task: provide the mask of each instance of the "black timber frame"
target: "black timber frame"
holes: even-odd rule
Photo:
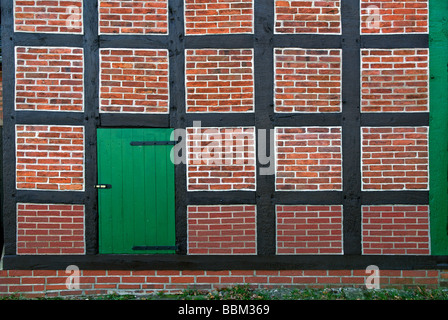
[[[361,114],[360,109],[360,49],[365,48],[427,48],[429,35],[360,35],[359,0],[341,0],[342,35],[274,34],[274,0],[256,0],[254,7],[254,34],[203,36],[186,36],[184,30],[184,6],[182,0],[169,0],[169,35],[98,35],[98,0],[85,0],[83,5],[84,35],[14,33],[13,0],[2,1],[2,20],[4,119],[3,147],[5,256],[3,261],[5,269],[63,269],[72,263],[83,269],[197,269],[205,270],[236,269],[363,269],[372,263],[383,269],[425,269],[446,268],[448,264],[447,256],[362,256],[361,251],[361,205],[378,204],[429,204],[428,191],[366,192],[361,190],[360,151],[360,126],[429,126],[429,113],[398,114]],[[118,127],[186,129],[194,121],[201,121],[201,126],[253,126],[257,129],[272,129],[278,126],[341,126],[343,134],[343,190],[323,192],[275,192],[275,176],[257,174],[257,191],[188,192],[186,185],[186,164],[176,165],[176,243],[180,244],[177,255],[98,255],[98,244],[97,170],[96,128]],[[17,190],[15,186],[15,124],[36,124],[81,125],[85,127],[85,192],[64,192]],[[148,48],[169,50],[170,113],[166,115],[115,114],[99,113],[99,48]],[[71,46],[84,48],[85,68],[85,112],[14,111],[15,69],[14,46]],[[185,50],[194,48],[252,48],[254,52],[255,98],[255,112],[251,114],[187,114],[185,96]],[[278,47],[323,48],[341,48],[343,61],[342,112],[325,114],[286,114],[274,112],[274,50]],[[18,202],[84,204],[86,209],[85,224],[86,256],[16,256],[16,206]],[[187,206],[201,204],[257,204],[257,256],[201,256],[187,255]],[[344,255],[314,255],[292,256],[275,255],[275,204],[343,204],[343,227]],[[257,159],[257,170],[263,166]]]

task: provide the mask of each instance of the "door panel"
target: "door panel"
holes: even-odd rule
[[[98,184],[111,184],[111,189],[99,189],[99,253],[146,254],[174,253],[175,239],[175,204],[174,181],[174,165],[170,159],[170,153],[173,146],[169,144],[145,145],[131,145],[131,142],[154,141],[169,141],[173,129],[98,129]],[[141,250],[149,246],[151,250]]]

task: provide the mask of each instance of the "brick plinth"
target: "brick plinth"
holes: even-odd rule
[[[222,270],[218,271],[198,270],[143,270],[139,271],[113,270],[79,270],[79,288],[67,289],[67,280],[69,276],[73,275],[75,271],[55,270],[0,270],[0,295],[20,294],[31,297],[106,294],[113,292],[122,293],[145,294],[160,292],[173,293],[178,293],[185,289],[214,290],[240,284],[249,284],[254,288],[301,288],[352,287],[365,288],[365,282],[371,273],[364,270]],[[419,287],[436,288],[442,284],[446,283],[447,273],[441,270],[380,270],[380,288],[394,288]]]

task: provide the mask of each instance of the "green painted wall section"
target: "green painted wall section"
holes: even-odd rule
[[[133,250],[133,246],[175,246],[175,188],[174,165],[169,157],[173,145],[140,146],[132,146],[131,141],[169,141],[173,129],[98,129],[98,184],[111,184],[111,189],[98,189],[99,207],[99,252],[105,254],[148,254],[175,253],[175,250]]]
[[[447,195],[448,185],[448,74],[448,1],[444,0],[429,0],[430,26],[430,121],[429,137],[430,163],[430,203],[431,251],[432,255],[448,255],[448,199]]]

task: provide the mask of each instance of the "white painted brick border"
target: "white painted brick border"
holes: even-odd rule
[[[258,208],[256,204],[234,204],[230,205],[188,205],[187,208],[187,218],[186,216],[187,224],[187,236],[186,240],[187,244],[187,255],[193,255],[190,253],[189,240],[189,229],[188,222],[189,218],[188,209],[190,207],[200,207],[204,206],[209,207],[228,207],[253,206],[254,208],[254,214],[255,222],[254,220],[255,230],[255,236],[254,234],[255,240],[255,245],[254,250],[255,248],[255,253],[250,255],[257,255],[258,246],[258,242],[257,215],[258,217],[257,210]],[[234,255],[249,255],[247,254],[243,253],[241,254],[231,254]],[[204,255],[210,255],[208,254],[201,254]],[[218,255],[220,254],[215,254]]]
[[[276,255],[344,255],[344,233],[343,229],[344,223],[344,210],[343,205],[325,205],[327,204],[320,205],[298,204],[294,205],[286,204],[277,204],[275,207],[275,239]],[[302,253],[304,254],[298,253],[291,254],[285,253],[286,254],[278,253],[278,211],[279,211],[278,207],[282,206],[306,206],[308,212],[308,207],[315,206],[341,207],[340,208],[341,212],[341,252],[339,253],[323,253],[325,254],[319,253]]]
[[[230,50],[228,51],[235,50],[249,50],[253,53],[251,54],[252,58],[251,61],[252,65],[252,69],[253,83],[252,87],[253,91],[253,105],[252,110],[244,111],[224,111],[221,113],[230,114],[237,114],[242,113],[251,114],[255,113],[256,104],[255,103],[255,98],[256,94],[255,89],[255,76],[254,53],[254,48],[233,48],[229,49],[223,48],[204,48],[200,49],[196,48],[194,49],[185,49],[185,70],[184,74],[185,80],[185,94],[184,98],[185,104],[185,109],[186,113],[190,114],[194,114],[217,113],[217,112],[206,111],[200,112],[194,111],[188,111],[188,102],[187,98],[188,94],[187,77],[187,62],[188,64],[187,57],[187,51],[190,50],[196,51],[197,50]]]
[[[14,84],[14,110],[19,111],[38,111],[43,112],[41,111],[56,112],[84,112],[85,108],[85,87],[84,83],[85,79],[85,61],[84,56],[85,52],[83,47],[67,47],[47,46],[49,47],[41,46],[36,47],[32,46],[16,46],[14,49],[14,55],[15,73],[16,76],[17,72],[17,53],[18,55],[17,49],[22,48],[29,49],[27,48],[38,49],[61,49],[82,50],[83,64],[82,68],[83,70],[82,74],[83,76],[83,90],[81,91],[83,103],[82,110],[39,110],[35,109],[31,110],[16,110],[17,88],[17,78],[15,75],[14,79],[15,83]]]
[[[392,35],[413,34],[429,34],[429,13],[428,16],[428,25],[427,27],[428,31],[426,32],[422,32],[402,33],[396,33],[398,32],[390,33],[383,33],[381,28],[379,33],[366,33],[362,31],[362,25],[364,16],[365,17],[369,17],[369,15],[367,14],[362,14],[363,10],[367,10],[362,8],[362,2],[366,0],[363,0],[359,1],[359,2],[360,22],[359,33],[362,35],[379,35],[383,34],[384,35]],[[367,4],[373,5],[377,5],[378,1],[379,0],[375,0],[375,1],[370,3],[370,2]],[[383,21],[382,18],[381,14],[379,14],[380,21]],[[429,12],[429,2],[427,8]],[[406,0],[402,0],[402,2],[406,2]],[[389,4],[392,2],[386,2]]]
[[[255,22],[255,4],[254,4],[256,0],[252,0],[251,2],[252,2],[252,30],[251,32],[247,32],[241,33],[243,32],[235,33],[236,32],[221,34],[208,34],[204,33],[198,34],[191,34],[187,33],[187,26],[186,28],[187,21],[186,17],[187,17],[185,13],[187,12],[187,7],[186,9],[187,3],[186,5],[186,0],[183,1],[184,11],[184,34],[188,36],[195,36],[214,35],[220,35],[227,36],[231,34],[254,34],[254,30],[255,30],[254,26]],[[225,1],[228,2],[230,1]]]
[[[186,130],[186,175],[187,192],[197,192],[201,191],[214,192],[239,191],[255,191],[257,188],[257,134],[256,127],[252,126],[242,127],[235,127],[227,126],[225,127],[188,127],[184,130]],[[189,158],[190,160],[189,144],[191,140],[188,133],[188,129],[196,129],[194,130],[200,129],[200,130],[204,129],[208,130],[209,129],[214,130],[219,129],[217,130],[224,129],[253,129],[254,151],[254,157],[249,159],[254,161],[254,180],[255,189],[249,189],[245,188],[241,189],[233,189],[233,188],[225,190],[201,190],[189,189],[190,183],[188,182],[189,176]],[[220,136],[224,133],[219,133]]]
[[[365,183],[363,181],[363,169],[362,171],[363,163],[363,156],[362,158],[363,150],[363,129],[382,128],[392,128],[390,129],[399,128],[414,128],[412,129],[421,128],[426,128],[427,130],[428,142],[427,146],[428,150],[428,157],[424,157],[424,159],[428,159],[428,176],[427,188],[423,189],[417,189],[419,191],[429,191],[430,187],[430,178],[429,161],[429,157],[430,153],[429,146],[430,136],[429,138],[430,131],[428,126],[400,126],[382,127],[378,127],[366,126],[364,127],[360,127],[360,155],[361,185],[361,191],[375,191],[373,192],[381,191],[416,191],[416,189],[387,189],[388,190],[382,189],[365,189],[364,187]],[[393,157],[397,160],[398,158]],[[407,158],[402,158],[405,159]]]
[[[99,68],[98,72],[99,76],[99,81],[98,100],[99,98],[98,107],[100,113],[117,114],[150,114],[154,115],[161,114],[170,114],[170,100],[171,102],[170,95],[170,64],[169,53],[168,49],[162,49],[140,48],[99,48]],[[103,57],[102,52],[105,51],[110,51],[112,50],[130,50],[134,52],[137,51],[158,51],[156,52],[162,51],[166,52],[167,64],[168,64],[167,75],[167,81],[168,85],[167,90],[168,101],[167,99],[167,110],[163,112],[149,112],[143,111],[139,112],[135,111],[129,112],[131,111],[119,111],[115,112],[109,111],[103,111],[101,101],[101,91],[102,85],[101,74],[102,70],[101,65],[103,61],[102,58]],[[123,106],[118,106],[122,109],[123,109]],[[120,57],[124,57],[121,54]]]
[[[275,153],[275,175],[274,179],[275,187],[275,191],[286,192],[302,192],[309,191],[315,192],[322,191],[342,191],[344,183],[343,176],[343,160],[344,156],[342,148],[342,126],[303,126],[293,127],[289,126],[285,127],[274,127],[275,133],[275,138],[274,142],[275,148],[274,147]],[[279,134],[277,129],[303,129],[303,128],[307,129],[312,128],[324,128],[328,129],[339,128],[341,131],[341,143],[340,147],[341,159],[341,188],[337,189],[320,190],[310,189],[303,189],[295,190],[297,189],[286,190],[282,190],[278,189],[276,181],[277,175],[278,169],[277,171],[278,163],[277,165],[278,157],[278,134]]]
[[[58,31],[34,32],[32,33],[40,33],[59,34],[84,34],[84,22],[83,15],[84,17],[83,10],[84,6],[83,5],[83,1],[85,0],[80,0],[81,2],[81,14],[80,12],[81,18],[81,31],[79,32],[62,32]],[[17,30],[16,27],[17,27],[15,19],[16,7],[16,0],[13,0],[13,5],[14,25],[14,32],[20,32],[29,33],[29,31]],[[55,1],[62,2],[62,0],[52,0]],[[89,1],[91,0],[86,0]],[[27,7],[29,6],[24,6]],[[34,7],[36,6],[31,6]]]
[[[278,21],[278,15],[276,9],[275,2],[274,5],[274,34],[307,34],[326,35],[342,35],[342,24],[341,7],[341,3],[345,0],[340,0],[339,9],[339,13],[340,19],[339,21],[340,25],[339,27],[340,31],[339,33],[322,33],[324,32],[308,33],[303,32],[295,33],[288,33],[278,32],[277,29],[276,25]],[[296,2],[296,0],[283,0],[285,1],[292,2]],[[328,0],[321,0],[321,2],[330,1]],[[318,1],[316,0],[309,0],[312,1]],[[334,1],[339,1],[339,0],[331,0]],[[314,2],[313,5],[314,7]]]
[[[75,254],[78,255],[85,255],[86,253],[86,206],[83,204],[74,204],[52,203],[42,203],[18,202],[16,205],[16,230],[19,230],[18,226],[19,222],[17,218],[18,216],[18,210],[19,205],[42,205],[51,206],[56,205],[69,206],[73,207],[74,206],[81,206],[84,208],[82,209],[84,214],[82,218],[83,220],[83,245],[84,243],[83,249],[83,253],[81,254]],[[41,253],[39,254],[32,254],[35,255],[53,255],[52,253],[46,254]],[[18,236],[19,238],[18,232],[16,232],[16,245],[18,242]],[[17,254],[20,255],[32,255],[30,254]],[[67,254],[61,254],[60,252],[60,255],[69,255]],[[17,247],[16,249],[16,255],[17,253]]]
[[[427,50],[428,52],[427,59],[428,63],[427,74],[428,78],[427,83],[428,93],[427,91],[428,96],[427,112],[430,112],[431,99],[430,76],[430,53],[428,48],[377,48],[375,49],[371,48],[369,49],[361,49],[360,54],[360,108],[360,112],[368,114],[369,113],[378,113],[380,114],[389,112],[385,111],[362,111],[363,94],[362,92],[363,88],[362,86],[363,82],[362,77],[363,79],[363,73],[364,69],[362,60],[363,56],[362,52],[368,51],[368,52],[372,51],[381,50],[390,50],[393,52],[399,50],[413,50],[416,52],[419,50]],[[417,113],[423,111],[403,111],[399,113]],[[419,69],[424,70],[424,67]],[[376,69],[379,70],[385,70],[383,69]],[[372,70],[374,69],[369,69]]]
[[[274,70],[273,75],[274,73],[274,91],[273,95],[274,103],[274,113],[289,113],[293,114],[304,113],[310,113],[308,112],[296,111],[294,110],[290,112],[282,111],[276,111],[277,105],[276,106],[277,95],[276,91],[277,87],[277,82],[276,78],[277,74],[276,72],[277,68],[277,59],[278,55],[274,52],[279,49],[282,50],[302,50],[306,51],[310,50],[321,51],[327,50],[328,52],[334,50],[339,51],[340,65],[339,71],[339,75],[341,79],[339,82],[340,86],[339,87],[339,97],[340,95],[339,111],[330,113],[338,113],[342,112],[343,105],[342,100],[343,68],[343,54],[342,49],[334,48],[319,48],[315,49],[309,48],[291,47],[275,47],[273,50],[274,63],[273,64]],[[329,114],[329,112],[323,112],[317,111],[312,113],[321,114]],[[325,82],[330,82],[329,80]],[[326,55],[329,56],[331,55]],[[320,99],[315,99],[318,100]]]
[[[367,207],[387,207],[389,206],[393,208],[396,206],[412,206],[416,207],[420,206],[424,206],[428,207],[428,248],[429,254],[427,255],[431,255],[431,219],[430,206],[427,204],[418,205],[412,204],[383,204],[379,205],[362,205],[361,208],[361,241],[362,255],[370,255],[372,254],[365,253],[363,243],[364,245],[364,221],[363,223],[364,215],[364,211],[363,209]],[[382,251],[381,255],[387,255],[391,256],[396,254],[384,253]]]
[[[86,146],[85,127],[83,126],[61,125],[49,124],[40,124],[35,126],[39,126],[58,127],[83,128],[83,138],[84,142],[83,147],[83,155],[82,159],[83,163],[83,177],[82,175],[83,183],[83,188],[79,190],[61,190],[35,189],[21,188],[18,190],[25,190],[42,191],[73,192],[84,192],[86,188],[86,179],[85,175],[86,167]],[[15,179],[15,185],[17,189],[17,168],[16,170],[17,164],[17,137],[17,126],[32,126],[34,125],[28,124],[15,124],[15,137],[14,135],[15,142],[15,154],[16,162],[14,175]]]
[[[167,31],[164,33],[156,33],[154,32],[148,33],[142,32],[144,33],[125,33],[121,32],[117,33],[103,33],[99,30],[101,30],[100,19],[101,13],[100,2],[104,1],[106,2],[109,0],[98,0],[98,35],[150,35],[168,35],[169,33],[169,18],[170,14],[169,9],[169,0],[166,0],[167,20],[166,19],[167,27]],[[144,3],[148,1],[143,0],[132,0],[129,2],[142,2]],[[119,27],[120,29],[123,27]],[[86,0],[89,1],[91,0]]]

